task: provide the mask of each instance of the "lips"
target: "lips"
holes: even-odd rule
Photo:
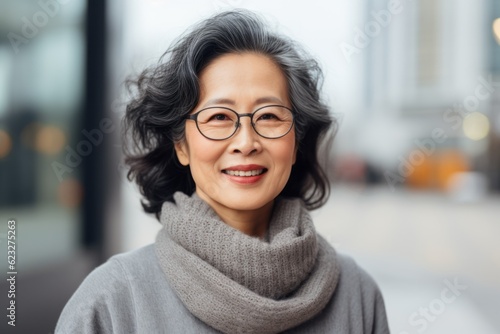
[[[242,177],[255,176],[260,175],[264,173],[265,169],[261,169],[257,170],[246,171],[228,170],[223,170],[223,173],[233,176],[244,176]]]
[[[222,170],[222,173],[232,176],[245,177],[259,176],[267,172],[267,168],[264,167],[259,165],[239,165],[237,166],[233,166]]]

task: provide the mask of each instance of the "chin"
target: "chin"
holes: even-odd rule
[[[236,196],[232,196],[232,201],[224,201],[222,202],[225,206],[234,210],[243,211],[248,211],[257,210],[267,205],[275,199],[265,200],[252,200],[253,195],[247,194],[240,199]]]

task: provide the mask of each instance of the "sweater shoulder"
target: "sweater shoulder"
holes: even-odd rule
[[[107,262],[114,263],[113,266],[120,266],[122,270],[127,272],[128,275],[134,275],[134,273],[139,273],[149,271],[152,265],[156,264],[156,257],[154,248],[154,244],[151,244],[128,252],[117,254],[110,258]]]
[[[85,279],[80,286],[77,291],[82,290],[86,293],[92,295],[98,295],[105,294],[111,296],[116,296],[116,292],[121,291],[129,286],[131,280],[138,273],[147,273],[152,264],[155,260],[154,249],[152,244],[138,249],[115,255],[111,257],[105,262],[93,270]]]
[[[353,288],[362,288],[364,292],[373,293],[379,291],[379,287],[371,275],[360,266],[358,264],[353,258],[347,255],[343,254],[337,254],[337,258],[339,263],[341,275],[344,282],[349,282],[349,286]]]
[[[340,267],[340,278],[337,294],[339,305],[349,305],[349,309],[352,314],[356,314],[364,320],[358,325],[363,327],[362,333],[389,333],[384,300],[382,294],[378,285],[371,275],[360,266],[357,263],[353,258],[343,254],[339,254],[338,259]]]
[[[133,273],[142,272],[154,259],[154,248],[150,245],[137,250],[113,256],[104,263],[93,270],[84,280],[67,303],[60,316],[56,328],[56,333],[107,333],[111,329],[115,330],[126,324],[127,328],[134,328],[133,318],[135,320],[135,304],[130,281],[134,280]],[[116,314],[127,321],[121,323]]]

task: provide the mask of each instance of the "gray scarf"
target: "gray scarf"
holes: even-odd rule
[[[174,195],[175,203],[164,202],[160,220],[164,226],[157,236],[156,253],[162,269],[176,293],[190,312],[207,324],[224,333],[277,333],[294,327],[310,319],[320,312],[330,300],[338,281],[339,272],[335,251],[324,239],[317,235],[310,216],[299,200],[278,199],[275,203],[266,241],[246,235],[222,222],[210,206],[195,194],[191,197],[179,192]]]

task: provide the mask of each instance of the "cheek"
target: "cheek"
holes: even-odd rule
[[[198,145],[193,149],[191,151],[191,158],[193,163],[196,164],[202,164],[210,162],[213,162],[216,158],[217,155],[215,151],[213,146],[207,145]]]
[[[188,143],[189,148],[191,171],[195,172],[199,170],[213,169],[215,163],[220,157],[223,151],[223,148],[219,148],[217,144],[207,139],[200,135],[196,129],[193,130],[197,132],[189,131],[186,132],[186,139]]]
[[[295,161],[295,141],[293,135],[289,140],[285,141],[273,146],[273,152],[272,154],[275,158],[275,162],[279,170],[284,171],[290,171]],[[287,175],[282,175],[288,179],[288,173]]]

